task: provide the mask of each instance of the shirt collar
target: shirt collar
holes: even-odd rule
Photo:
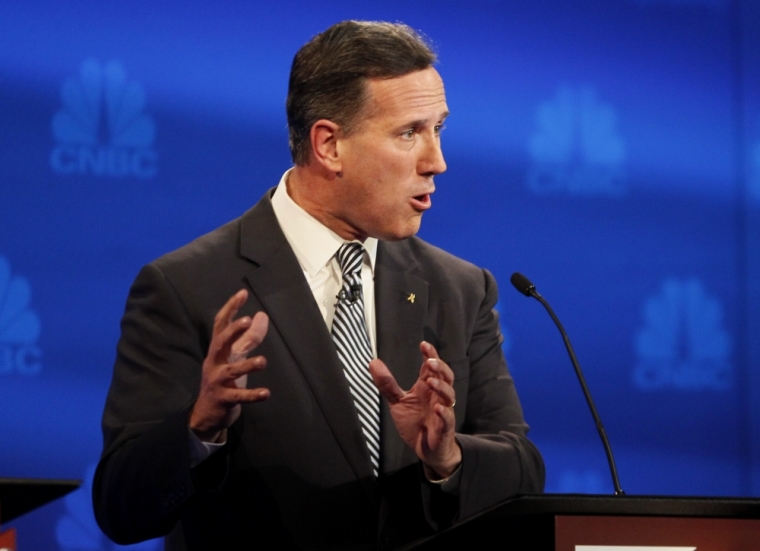
[[[311,277],[315,277],[317,273],[329,263],[345,240],[324,225],[308,213],[291,198],[287,191],[287,181],[290,169],[284,173],[272,198],[272,206],[278,222],[301,266]],[[370,267],[373,273],[377,251],[377,238],[368,237],[363,244],[368,254],[364,257],[369,259]]]

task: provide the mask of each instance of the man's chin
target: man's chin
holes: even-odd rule
[[[401,241],[417,234],[421,226],[421,215],[417,218],[417,222],[398,229],[383,236],[377,238],[386,241]]]

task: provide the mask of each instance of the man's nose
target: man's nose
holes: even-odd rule
[[[440,136],[436,135],[429,138],[425,148],[421,155],[418,164],[418,172],[423,175],[433,176],[445,172],[447,166],[441,149]]]

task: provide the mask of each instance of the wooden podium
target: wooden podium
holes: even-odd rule
[[[637,547],[658,547],[702,551],[743,551],[760,550],[760,500],[735,498],[695,498],[640,496],[610,496],[559,494],[517,496],[442,532],[404,548],[409,551],[439,551],[443,549],[541,551],[620,551]]]
[[[0,551],[16,551],[16,545],[15,530],[7,530],[9,531],[0,532]]]
[[[34,479],[0,478],[0,522],[6,522],[25,514],[49,502],[59,498],[78,488],[82,482],[78,480],[56,480]],[[0,551],[17,551],[15,529],[4,531],[0,527]]]

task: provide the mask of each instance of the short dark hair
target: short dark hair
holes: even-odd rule
[[[366,100],[366,79],[384,79],[398,77],[433,66],[437,56],[421,35],[406,25],[399,23],[356,21],[343,21],[315,36],[296,53],[292,64],[286,105],[291,155],[295,165],[307,164],[311,153],[310,132],[314,123],[321,119],[327,119],[339,125],[345,134],[350,134],[356,127]]]

